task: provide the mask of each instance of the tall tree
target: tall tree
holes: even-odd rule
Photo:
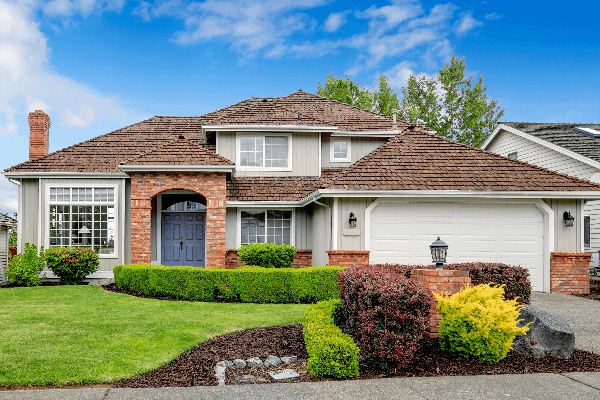
[[[364,85],[356,83],[347,75],[343,78],[334,78],[331,73],[326,79],[322,87],[320,82],[318,82],[317,95],[333,99],[348,104],[391,116],[393,109],[399,109],[398,94],[394,92],[389,83],[388,79],[382,74],[378,79],[372,90],[365,88]]]
[[[429,127],[439,135],[462,143],[477,147],[481,146],[504,114],[504,110],[495,99],[490,100],[485,92],[488,86],[483,84],[483,72],[479,77],[478,81],[473,84],[473,76],[466,78],[464,72],[466,68],[464,58],[459,60],[453,54],[450,64],[446,64],[439,71],[436,78],[419,77],[411,75],[406,85],[402,90],[403,97],[400,109],[400,117],[408,121]]]

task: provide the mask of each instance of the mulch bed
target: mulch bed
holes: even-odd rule
[[[219,336],[188,351],[170,363],[150,373],[117,383],[114,387],[164,387],[218,384],[214,375],[215,364],[220,361],[238,358],[246,359],[256,356],[264,360],[270,354],[278,356],[298,355],[298,362],[291,366],[268,368],[243,369],[234,377],[231,368],[227,369],[227,385],[239,383],[233,378],[247,374],[267,378],[268,382],[272,382],[266,371],[293,368],[301,377],[289,382],[302,382],[317,381],[306,370],[307,355],[302,335],[302,325],[292,324],[283,326],[252,329]],[[569,360],[547,357],[543,359],[533,359],[512,352],[504,359],[497,363],[474,360],[451,355],[441,350],[437,340],[423,339],[423,346],[409,365],[398,371],[383,371],[361,363],[359,379],[367,379],[397,377],[413,377],[512,374],[541,373],[590,372],[600,371],[600,355],[576,349]]]

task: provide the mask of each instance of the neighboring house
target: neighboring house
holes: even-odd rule
[[[582,249],[581,214],[584,199],[600,199],[599,185],[446,140],[422,127],[298,90],[282,98],[252,98],[198,117],[155,117],[47,155],[50,118],[41,111],[30,113],[30,161],[8,168],[3,174],[19,185],[19,249],[26,241],[45,246],[92,246],[100,253],[100,269],[93,277],[112,277],[112,267],[126,262],[217,267],[236,263],[236,250],[242,244],[259,242],[288,243],[299,249],[295,262],[299,266],[367,263],[431,264],[429,245],[439,236],[449,245],[448,262],[493,261],[528,267],[534,290],[550,291],[552,284],[550,265],[554,268],[568,258],[553,258],[552,252],[577,253]],[[573,227],[566,227],[561,213],[566,210],[576,217]]]
[[[6,275],[6,268],[8,265],[9,241],[10,236],[8,230],[9,228],[17,225],[17,221],[5,215],[0,214],[0,286],[8,283]]]
[[[483,145],[482,149],[579,178],[588,180],[592,182],[600,182],[600,124],[548,123],[506,122],[499,125]],[[581,233],[583,246],[581,250],[592,254],[592,264],[596,267],[599,263],[598,255],[600,250],[600,201],[590,201],[585,202],[582,214],[577,216],[581,219]]]

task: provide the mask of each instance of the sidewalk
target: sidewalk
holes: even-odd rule
[[[214,387],[167,388],[145,389],[73,389],[0,392],[0,399],[36,400],[40,399],[55,400],[165,400],[174,399],[181,400],[292,399],[296,400],[313,399],[398,399],[405,400],[438,399],[442,400],[497,399],[600,399],[600,372],[590,373],[503,375],[485,376],[414,378],[404,378],[346,381]]]

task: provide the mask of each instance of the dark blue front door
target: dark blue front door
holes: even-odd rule
[[[168,266],[182,266],[205,267],[205,239],[204,235],[205,231],[205,213],[185,212],[162,212],[161,249],[161,264]]]

